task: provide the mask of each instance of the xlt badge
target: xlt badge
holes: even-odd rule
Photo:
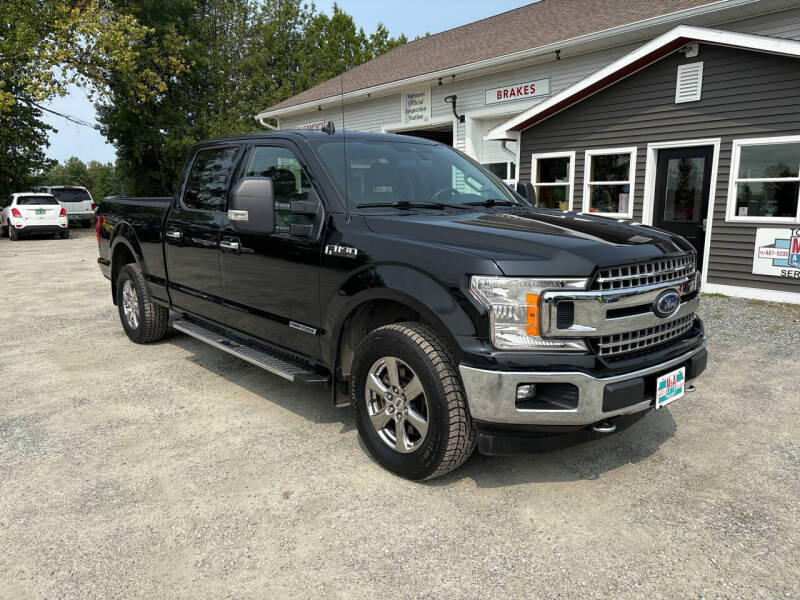
[[[337,256],[347,258],[354,258],[358,255],[358,250],[352,247],[344,246],[334,244],[330,244],[325,247],[325,255]]]

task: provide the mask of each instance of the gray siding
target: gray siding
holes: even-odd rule
[[[383,125],[400,122],[401,118],[401,105],[400,94],[391,95],[371,100],[367,103],[368,111],[363,104],[344,104],[345,125],[348,130],[380,132]],[[332,120],[338,129],[342,129],[342,107],[334,107],[284,118],[280,122],[281,129],[291,129],[310,122]]]
[[[698,57],[687,59],[681,54],[674,54],[658,62],[523,132],[521,154],[520,179],[530,179],[532,153],[576,150],[574,208],[581,209],[584,174],[584,153],[586,149],[637,146],[636,182],[634,190],[634,219],[640,220],[642,216],[647,144],[677,140],[720,137],[721,142],[709,264],[708,281],[712,283],[798,292],[800,285],[768,276],[758,276],[751,273],[756,225],[725,222],[732,140],[739,138],[800,134],[800,60],[703,44]],[[703,98],[698,102],[675,104],[674,99],[678,64],[704,62]]]

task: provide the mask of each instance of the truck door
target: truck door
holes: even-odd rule
[[[224,324],[265,341],[317,358],[320,352],[319,295],[319,273],[321,242],[302,236],[294,236],[287,233],[259,234],[241,233],[226,225],[222,232],[222,284],[224,300]],[[293,146],[286,142],[276,142],[255,146],[247,159],[243,175],[247,177],[268,177],[272,178],[275,202],[289,202],[318,197],[309,177]],[[277,211],[275,224],[310,223],[313,217]]]
[[[182,189],[177,190],[177,197],[168,217],[164,230],[165,250],[171,298],[174,305],[196,315],[218,322],[222,320],[220,256],[219,246],[220,234],[231,176],[241,146],[231,144],[202,148],[196,152]]]

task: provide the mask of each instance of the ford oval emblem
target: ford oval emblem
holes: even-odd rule
[[[653,304],[653,312],[659,317],[666,318],[674,314],[678,309],[681,303],[681,297],[675,290],[667,290],[657,297]]]

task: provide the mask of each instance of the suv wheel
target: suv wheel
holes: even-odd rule
[[[117,280],[117,302],[120,318],[125,332],[132,341],[143,344],[159,341],[165,336],[168,327],[169,313],[165,307],[153,303],[148,294],[143,275],[138,265],[134,264],[127,264],[121,270]]]
[[[431,328],[420,323],[403,323],[381,327],[365,336],[356,353],[351,376],[351,398],[355,406],[358,431],[369,452],[382,466],[406,478],[418,480],[435,478],[455,469],[468,459],[475,446],[475,435],[456,365],[444,340]]]
[[[70,237],[68,228],[66,228],[59,232],[61,239],[67,239]]]
[[[15,241],[19,240],[20,236],[18,230],[13,227],[9,225],[8,229],[10,240]]]

